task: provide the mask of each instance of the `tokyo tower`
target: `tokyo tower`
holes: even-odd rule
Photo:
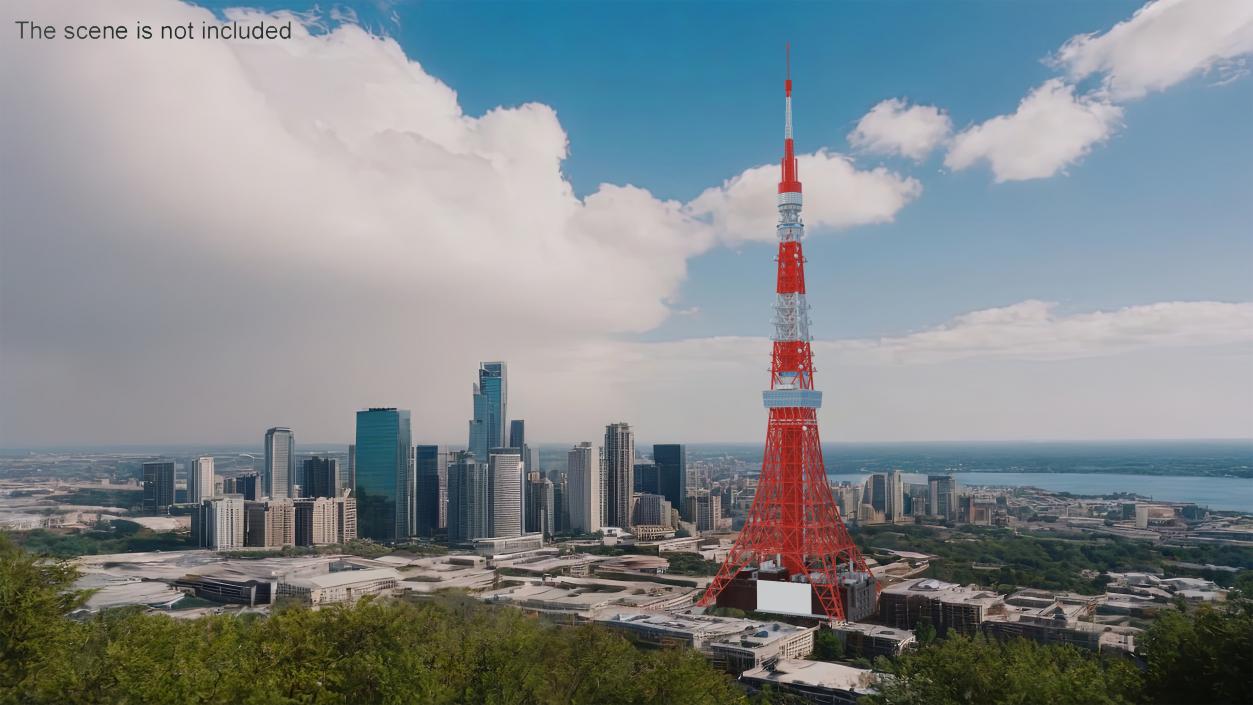
[[[802,197],[793,140],[789,50],[787,77],[785,83],[785,140],[777,202],[778,212],[777,298],[774,304],[772,366],[769,390],[763,392],[763,401],[769,415],[764,457],[755,497],[742,531],[724,563],[698,604],[705,606],[715,602],[765,611],[823,615],[834,620],[854,619],[865,612],[863,603],[852,615],[846,601],[869,602],[872,611],[878,587],[842,521],[825,473],[817,422],[822,393],[815,389],[804,276]]]

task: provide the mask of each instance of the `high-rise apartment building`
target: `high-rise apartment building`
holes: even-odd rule
[[[142,467],[143,475],[143,509],[150,512],[163,511],[175,502],[175,463],[171,461],[144,462]]]
[[[508,538],[520,536],[523,531],[523,465],[520,453],[514,448],[495,448],[490,450],[488,475],[491,510],[490,536],[496,538]]]
[[[528,503],[526,533],[539,533],[549,536],[556,532],[555,510],[555,484],[537,472],[529,472],[527,497]]]
[[[197,547],[218,550],[236,549],[245,546],[245,501],[240,495],[203,499],[194,509],[192,515],[192,538]]]
[[[335,498],[337,538],[340,544],[358,539],[356,498],[352,496],[352,490],[347,488],[342,496]]]
[[[393,542],[410,536],[411,501],[415,484],[414,479],[410,419],[410,411],[387,407],[357,411],[356,426],[355,463],[356,488],[353,494],[357,501],[358,533],[360,537],[382,542]]]
[[[187,502],[198,504],[204,500],[213,498],[215,489],[214,457],[203,456],[190,461],[187,476]]]
[[[570,530],[570,522],[568,510],[568,487],[566,476],[563,472],[553,483],[553,533],[562,533]]]
[[[337,459],[326,457],[313,456],[304,460],[302,467],[302,477],[301,484],[303,497],[316,497],[332,498],[339,496],[341,484],[339,473],[339,463]]]
[[[242,474],[232,478],[224,478],[223,483],[223,495],[238,494],[248,501],[256,501],[261,495],[260,491],[264,486],[259,475],[255,472]]]
[[[331,544],[338,542],[338,510],[336,500],[328,497],[312,497],[293,500],[294,510],[294,540],[296,546],[311,546]]]
[[[263,470],[264,488],[265,495],[272,499],[292,498],[293,487],[297,482],[295,467],[294,435],[290,428],[275,427],[267,430],[264,439],[265,463]]]
[[[441,447],[434,445],[416,445],[415,450],[415,468],[416,480],[414,533],[419,537],[434,537],[441,528],[441,515],[443,508],[448,455]]]
[[[653,444],[653,455],[658,477],[658,493],[664,496],[670,503],[672,507],[681,511],[686,497],[696,489],[690,485],[686,456],[686,446],[681,444]]]
[[[606,482],[605,493],[606,515],[603,522],[608,526],[625,527],[630,525],[631,500],[634,488],[634,434],[628,423],[621,422],[611,424],[606,427],[603,450]]]
[[[469,423],[469,433],[468,450],[481,460],[486,459],[492,448],[504,447],[508,446],[507,431],[507,368],[505,362],[486,362],[481,364],[478,374],[478,381],[473,388],[473,418]]]
[[[928,479],[929,488],[928,515],[939,516],[951,521],[956,521],[958,517],[958,491],[957,484],[952,475],[930,475]]]
[[[573,447],[567,454],[567,471],[566,475],[568,512],[570,521],[570,529],[578,532],[593,533],[602,529],[602,513],[603,500],[601,464],[598,451],[591,442],[583,442]]]
[[[292,500],[284,498],[252,502],[245,502],[244,512],[245,516],[245,545],[251,547],[280,547],[295,544],[295,508]]]
[[[721,495],[701,490],[693,499],[696,529],[701,532],[717,530],[722,515],[721,508]]]
[[[463,542],[490,537],[490,500],[487,463],[479,462],[472,452],[456,452],[451,454],[448,465],[448,493],[447,532],[450,540]]]
[[[904,484],[902,478],[902,473],[897,470],[886,473],[884,485],[885,491],[884,513],[887,521],[892,522],[900,522],[906,518],[904,503]]]
[[[636,494],[634,501],[632,526],[638,526],[642,525],[671,527],[672,504],[662,495],[647,493]]]
[[[356,452],[356,448],[355,444],[349,444],[347,454],[347,467],[346,471],[341,479],[344,488],[355,490],[356,484],[355,464]]]

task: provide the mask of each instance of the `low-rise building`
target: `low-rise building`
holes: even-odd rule
[[[294,598],[312,606],[337,603],[352,603],[366,595],[390,594],[396,588],[400,578],[398,572],[390,568],[377,568],[362,570],[346,570],[305,577],[289,577],[278,580],[277,596]]]
[[[844,645],[845,653],[850,656],[861,656],[872,659],[878,656],[895,657],[917,644],[916,636],[912,631],[865,623],[846,622],[832,626],[831,629]]]
[[[979,631],[981,623],[990,616],[1005,613],[1004,600],[994,592],[980,589],[976,586],[963,586],[932,579],[911,579],[884,588],[879,595],[879,616],[885,624],[900,629],[914,629],[921,618],[926,617],[941,635],[952,629],[963,635],[973,635]]]
[[[758,667],[744,672],[740,677],[740,681],[758,691],[767,686],[776,691],[799,696],[816,705],[855,705],[862,696],[874,692],[875,675],[872,671],[834,663],[794,659],[783,659],[771,665]]]
[[[706,656],[715,667],[735,674],[783,659],[800,658],[812,653],[816,627],[805,627],[779,622],[673,613],[634,609],[611,608],[598,611],[593,618],[594,623],[624,634],[634,642],[649,646],[683,646],[698,650]]]

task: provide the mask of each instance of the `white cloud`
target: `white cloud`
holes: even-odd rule
[[[1216,68],[1230,68],[1238,57],[1253,52],[1253,3],[1246,0],[1157,0],[1142,7],[1130,18],[1101,33],[1078,35],[1066,42],[1053,59],[1075,81],[1098,73],[1111,100],[1122,101],[1141,97],[1150,92],[1163,90],[1191,76]]]
[[[962,170],[982,161],[989,163],[997,182],[1024,180],[1050,177],[1085,156],[1094,145],[1107,139],[1120,125],[1123,112],[1120,107],[1091,96],[1076,96],[1074,88],[1059,79],[1050,79],[1026,96],[1013,114],[998,116],[963,130],[954,137],[945,159],[946,167]]]
[[[581,199],[561,174],[568,139],[553,108],[533,103],[465,115],[454,90],[405,56],[398,44],[347,25],[314,37],[297,25],[292,41],[4,42],[0,47],[0,207],[4,256],[0,260],[0,425],[6,441],[155,441],[249,438],[269,424],[293,425],[307,441],[345,439],[354,408],[380,404],[411,406],[419,437],[445,439],[463,436],[473,370],[479,359],[536,359],[537,351],[580,347],[605,337],[651,329],[669,316],[690,258],[726,240],[774,239],[772,167],[753,167],[690,204],[659,199],[642,188],[607,184]],[[862,173],[841,157],[821,153],[801,159],[818,224],[842,226],[889,221],[920,187],[883,169]],[[46,22],[183,24],[215,21],[209,11],[169,0],[78,2],[18,2],[10,14]],[[549,403],[568,379],[553,371],[530,408],[545,436],[560,437],[584,419]],[[568,389],[593,409],[600,393],[593,383]],[[231,18],[251,23],[264,17],[253,11],[231,11]]]
[[[861,118],[855,128],[848,136],[849,143],[856,149],[870,153],[900,155],[919,162],[947,137],[951,129],[951,121],[945,112],[934,106],[915,105],[911,106],[904,100],[894,98],[880,102]]]
[[[1027,360],[1059,360],[1119,354],[1133,350],[1253,343],[1253,303],[1199,302],[1165,302],[1106,311],[1067,315],[1058,314],[1056,303],[1031,300],[1012,305],[963,314],[944,325],[903,336],[869,340],[832,343],[833,351],[850,359],[898,364],[927,363],[957,359],[994,357]]]
[[[1026,301],[1009,306],[970,312],[916,333],[878,339],[820,340],[814,343],[818,388],[826,392],[820,418],[824,440],[940,440],[1058,438],[1247,437],[1250,401],[1253,397],[1253,370],[1246,364],[1253,349],[1253,303],[1165,302],[1105,311],[1061,314],[1053,303]],[[760,401],[760,391],[768,380],[770,340],[764,336],[703,338],[651,343],[605,343],[569,351],[577,376],[595,380],[606,392],[618,397],[629,418],[643,419],[640,438],[672,440],[672,429],[689,426],[692,404],[699,404],[704,427],[691,439],[761,438],[765,427],[764,411],[755,416],[743,412]],[[690,403],[657,406],[652,400],[683,388]]]
[[[848,158],[842,155],[821,150],[815,154],[798,156],[798,171],[807,194],[821,194],[818,198],[806,199],[805,220],[811,229],[836,228],[891,222],[899,210],[922,193],[922,186],[916,179],[905,177],[881,167],[870,170],[858,170]],[[689,204],[688,212],[697,218],[709,221],[722,237],[733,243],[743,241],[775,241],[777,214],[775,203],[779,174],[778,165],[767,165],[749,169],[718,187],[708,189]]]

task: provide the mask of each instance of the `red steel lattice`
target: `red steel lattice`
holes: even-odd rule
[[[851,571],[872,575],[840,516],[825,471],[817,422],[820,393],[813,391],[813,365],[808,326],[800,214],[801,189],[792,139],[790,59],[785,89],[786,111],[785,143],[778,202],[780,212],[776,310],[770,391],[765,394],[769,415],[765,452],[755,499],[739,537],[698,604],[711,605],[720,593],[744,569],[770,561],[785,568],[791,578],[811,584],[813,592],[828,618],[843,621],[846,615],[840,589],[840,576]]]

